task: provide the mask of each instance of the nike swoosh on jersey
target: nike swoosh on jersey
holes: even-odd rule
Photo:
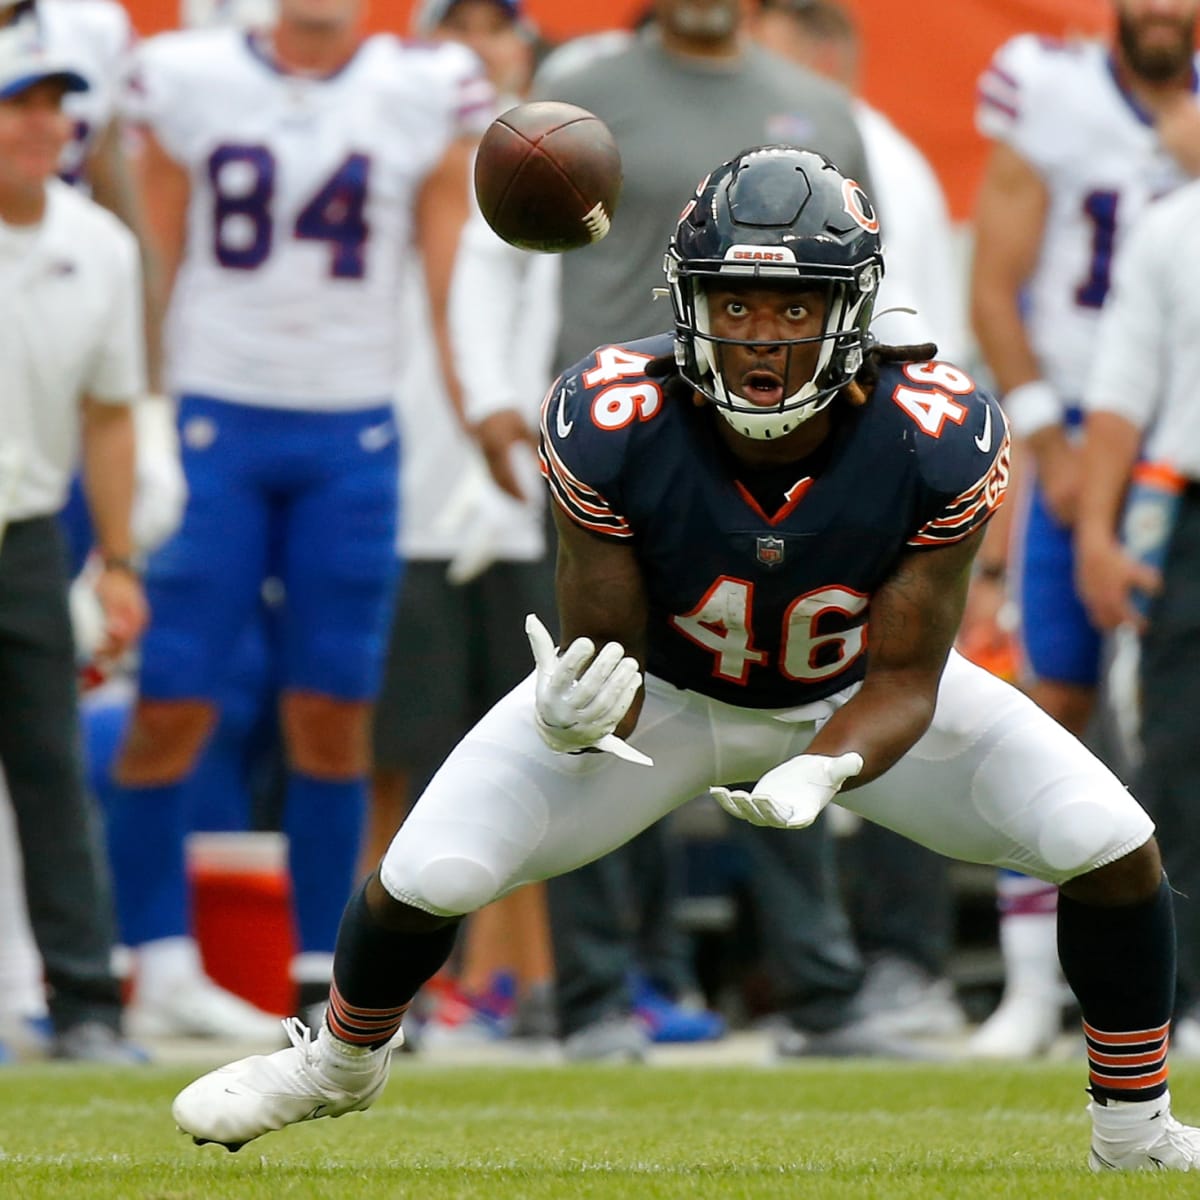
[[[986,453],[991,447],[992,441],[992,426],[991,407],[985,405],[985,418],[983,432],[974,438],[975,443],[979,450]]]
[[[568,437],[573,428],[574,422],[565,420],[564,410],[567,398],[567,392],[564,387],[559,393],[556,414],[556,430],[559,437],[564,439]]]

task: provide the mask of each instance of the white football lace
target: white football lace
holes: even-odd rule
[[[298,1017],[290,1016],[282,1020],[282,1025],[287,1036],[293,1047],[299,1051],[300,1057],[299,1070],[320,1093],[325,1094],[329,1089],[329,1082],[321,1077],[319,1069],[319,1053],[314,1036],[308,1026]]]
[[[290,1016],[282,1019],[283,1028],[291,1044],[300,1051],[305,1058],[311,1057],[315,1051],[315,1042],[311,1031],[299,1017]]]

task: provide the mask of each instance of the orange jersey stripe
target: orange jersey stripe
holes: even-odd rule
[[[614,511],[602,495],[576,479],[549,443],[544,439],[539,457],[542,473],[550,485],[551,491],[567,513],[582,524],[586,524],[590,517],[610,522],[602,527],[610,532],[630,536],[631,532],[626,519]]]

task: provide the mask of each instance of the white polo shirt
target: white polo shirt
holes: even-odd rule
[[[963,363],[970,344],[966,326],[964,277],[955,260],[954,234],[944,194],[934,171],[919,149],[881,112],[856,99],[854,108],[874,187],[873,197],[882,223],[886,272],[876,300],[871,331],[881,342],[902,346],[929,340],[937,344],[939,358],[956,363]],[[892,310],[911,307],[915,314]]]
[[[48,185],[48,205],[42,222],[34,227],[13,227],[0,221],[0,523],[53,514],[61,508],[78,459],[82,400],[85,395],[105,403],[132,404],[145,390],[140,270],[137,244],[132,234],[111,214],[56,179]]]
[[[1152,204],[1129,233],[1116,258],[1112,288],[1103,310],[1096,352],[1085,397],[1085,409],[1114,412],[1147,432],[1144,456],[1150,461],[1168,463],[1191,480],[1200,481],[1200,291],[1196,286],[1196,267],[1200,260],[1200,181],[1191,182]]]

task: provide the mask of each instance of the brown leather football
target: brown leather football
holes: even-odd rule
[[[589,245],[607,235],[620,192],[622,175],[619,151],[608,127],[597,117],[583,108],[556,101],[537,101],[515,107],[494,120],[482,138],[475,161],[474,184],[479,205],[490,226],[504,240],[523,249],[557,253]]]

